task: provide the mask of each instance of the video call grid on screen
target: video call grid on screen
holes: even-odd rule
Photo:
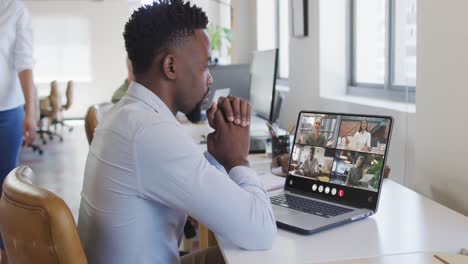
[[[333,115],[310,113],[301,113],[298,124],[289,171],[290,175],[376,192],[378,191],[383,169],[384,157],[388,141],[389,131],[389,119],[385,118],[339,115]]]

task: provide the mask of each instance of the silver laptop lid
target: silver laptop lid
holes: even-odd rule
[[[388,152],[393,121],[392,117],[384,116],[331,113],[308,111],[301,111],[298,118],[287,178],[285,184],[285,190],[296,192],[313,197],[372,210],[377,211],[378,204],[387,154]]]

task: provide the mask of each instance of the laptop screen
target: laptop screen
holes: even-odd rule
[[[296,131],[285,189],[300,191],[329,200],[339,201],[370,209],[376,210],[381,183],[392,126],[392,117],[371,116],[310,112],[300,112]]]

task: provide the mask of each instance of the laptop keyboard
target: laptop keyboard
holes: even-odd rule
[[[300,211],[327,218],[333,217],[353,211],[352,209],[345,208],[320,202],[291,195],[284,194],[276,196],[270,198],[272,204]]]

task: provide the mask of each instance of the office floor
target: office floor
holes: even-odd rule
[[[28,148],[21,151],[20,158],[20,165],[25,165],[30,167],[34,172],[36,177],[33,182],[44,188],[53,192],[62,198],[70,208],[76,222],[78,215],[80,200],[80,191],[81,193],[86,158],[88,151],[88,144],[85,133],[83,121],[70,121],[66,123],[74,126],[72,133],[65,129],[62,132],[59,127],[58,132],[62,134],[64,139],[61,143],[58,139],[50,140],[44,145],[37,139],[37,143],[45,150],[42,156]]]

